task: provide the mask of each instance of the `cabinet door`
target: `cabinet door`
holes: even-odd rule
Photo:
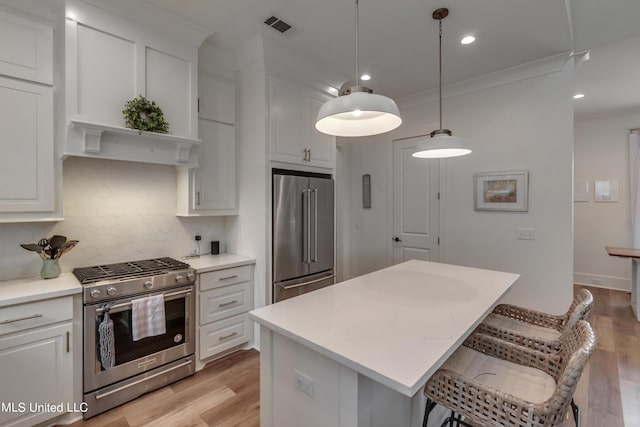
[[[53,132],[53,100],[51,87],[28,83],[0,77],[0,127],[2,134],[4,152],[0,159],[0,177],[5,184],[0,186],[0,212],[45,212],[54,210],[54,155]]]
[[[4,406],[0,412],[0,425],[33,425],[62,414],[60,413],[34,410],[28,405],[38,403],[63,404],[63,412],[67,411],[67,403],[73,403],[73,383],[72,372],[73,362],[71,345],[72,341],[71,336],[72,327],[71,322],[58,326],[33,329],[28,332],[6,335],[0,338],[0,385],[0,401]]]
[[[285,82],[271,76],[269,80],[270,152],[270,160],[301,164],[307,164],[304,151],[307,147],[305,139],[307,135],[305,131],[306,120],[305,107],[305,97],[300,87]]]
[[[315,129],[315,122],[318,112],[321,107],[327,100],[317,96],[312,96],[307,97],[308,124],[307,129],[308,135],[306,139],[310,151],[308,164],[321,167],[329,168],[333,168],[335,163],[335,137],[322,133]]]
[[[199,148],[200,167],[193,172],[195,185],[194,186],[193,209],[197,211],[206,210],[237,210],[237,204],[235,127],[228,125],[207,120],[199,119],[199,135],[203,142]]]
[[[199,117],[224,123],[235,124],[235,88],[231,85],[214,78],[200,75],[198,83]]]
[[[2,11],[0,11],[0,40],[7,41],[0,44],[0,74],[50,85],[53,84],[53,30],[50,26]]]

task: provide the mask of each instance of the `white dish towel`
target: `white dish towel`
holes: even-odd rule
[[[133,340],[137,341],[147,337],[161,335],[166,333],[164,302],[164,296],[162,294],[158,295],[132,300],[132,332]]]

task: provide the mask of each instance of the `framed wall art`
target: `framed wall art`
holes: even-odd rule
[[[603,180],[601,181],[595,181],[594,186],[594,202],[618,202],[618,180]]]
[[[528,211],[528,171],[510,171],[506,172],[500,172],[478,173],[474,174],[474,208],[478,211],[507,211],[524,212]]]

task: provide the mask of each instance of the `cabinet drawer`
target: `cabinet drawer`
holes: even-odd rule
[[[213,289],[200,294],[200,324],[202,325],[228,317],[249,311],[252,307],[252,282],[247,281],[245,282]]]
[[[0,308],[0,334],[6,334],[46,325],[66,320],[72,319],[73,315],[73,311],[72,296],[50,299]]]
[[[200,274],[200,290],[203,291],[246,281],[252,280],[252,266],[242,266],[238,267],[230,268]]]
[[[205,359],[249,341],[252,328],[247,313],[215,322],[200,328],[199,335],[199,356],[201,360]]]

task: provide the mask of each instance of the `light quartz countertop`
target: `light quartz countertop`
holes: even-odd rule
[[[191,258],[181,259],[181,261],[186,263],[196,270],[198,274],[206,272],[246,265],[255,264],[255,259],[250,257],[239,255],[222,253],[218,255],[205,255],[198,258]]]
[[[36,277],[4,281],[0,281],[0,307],[36,301],[82,293],[83,287],[71,272],[62,274],[56,279],[43,279]],[[229,254],[222,254],[218,255],[207,255],[197,258],[181,260],[191,265],[199,273],[255,263],[255,259],[245,256]]]
[[[63,273],[58,278],[50,279],[43,279],[36,277],[4,281],[0,281],[0,307],[54,298],[82,293],[82,286],[72,273]]]
[[[251,311],[250,318],[267,328],[314,350],[406,396],[413,396],[429,378],[495,306],[520,275],[515,274],[413,260],[271,305]]]

